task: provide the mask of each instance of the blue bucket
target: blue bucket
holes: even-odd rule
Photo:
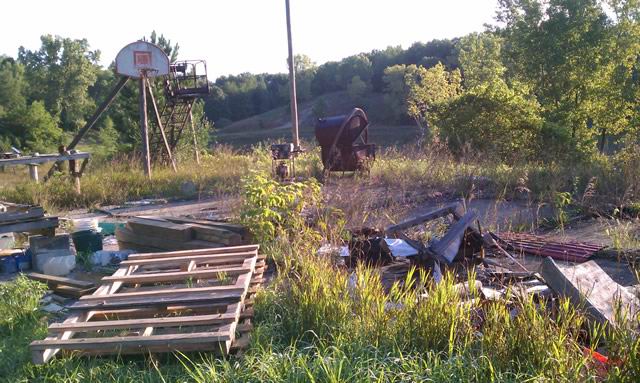
[[[17,266],[18,271],[22,272],[28,270],[32,269],[32,258],[30,252],[26,252],[21,254],[15,255],[16,266]]]
[[[18,270],[17,264],[16,260],[14,256],[6,256],[1,258],[0,259],[0,265],[2,269],[3,274],[12,274],[17,272]]]

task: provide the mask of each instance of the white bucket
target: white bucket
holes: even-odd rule
[[[100,230],[99,226],[99,222],[97,218],[87,218],[83,219],[73,219],[72,222],[73,222],[74,232],[86,231],[89,230],[99,232]]]

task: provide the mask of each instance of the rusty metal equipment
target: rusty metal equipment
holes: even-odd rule
[[[271,145],[272,165],[272,173],[274,177],[281,181],[285,181],[295,177],[295,158],[299,151],[296,151],[293,143],[286,143],[284,144],[275,144]]]
[[[318,119],[315,129],[315,135],[321,147],[322,160],[325,171],[354,171],[367,170],[372,162],[375,158],[376,145],[368,142],[368,133],[369,121],[364,111],[358,108],[354,108],[351,113],[347,115],[330,117]]]

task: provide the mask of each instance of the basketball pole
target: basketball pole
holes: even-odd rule
[[[146,87],[145,83],[146,79],[146,72],[144,71],[140,71],[139,88],[139,106],[140,122],[142,143],[144,167],[144,171],[147,178],[151,179],[151,172],[150,151],[149,146],[148,123],[147,111],[146,92]]]
[[[290,15],[290,9],[289,0],[285,0],[286,10],[287,35],[288,39],[288,54],[289,68],[290,90],[291,121],[292,123],[292,136],[294,148],[296,151],[300,149],[298,126],[298,115],[297,106],[296,87],[294,61],[292,43],[292,37]]]

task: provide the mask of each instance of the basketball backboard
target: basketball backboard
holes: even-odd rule
[[[169,74],[169,59],[162,49],[156,45],[145,41],[137,41],[129,44],[120,50],[116,57],[116,65],[115,72],[120,75],[127,76],[134,78],[140,78],[142,72],[146,73],[146,77],[150,77],[163,76]]]

